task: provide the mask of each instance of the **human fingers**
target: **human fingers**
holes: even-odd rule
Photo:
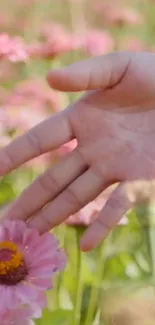
[[[125,183],[121,183],[112,193],[105,205],[99,214],[98,218],[91,224],[81,240],[81,249],[84,251],[88,251],[92,250],[98,246],[107,236],[109,233],[116,225],[124,214],[130,209],[132,204],[131,203],[127,195]]]
[[[52,167],[48,170],[42,175],[37,178],[29,187],[25,189],[21,195],[10,207],[7,211],[4,217],[11,219],[19,219],[26,220],[32,215],[41,209],[45,205],[50,201],[54,199],[62,190],[78,177],[81,173],[85,171],[86,167],[84,161],[79,153],[76,149],[66,157]]]
[[[111,184],[112,180],[106,176],[103,180],[103,177],[99,177],[92,168],[91,168],[79,177],[71,184],[41,211],[29,220],[28,224],[32,227],[37,228],[40,232],[44,232],[49,230],[55,226],[63,222],[66,218],[80,210],[83,207],[98,196],[105,188]],[[105,175],[109,175],[109,174],[105,172]]]
[[[34,127],[29,131],[25,134],[17,138],[7,146],[0,150],[0,177],[7,173],[11,171],[21,165],[25,162],[44,153],[54,149],[69,141],[73,138],[73,133],[68,120],[66,112],[64,111],[53,116]]]

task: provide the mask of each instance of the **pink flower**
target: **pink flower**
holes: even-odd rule
[[[122,49],[136,52],[139,51],[145,51],[146,49],[144,44],[140,39],[136,38],[134,38],[130,39],[123,40],[120,45],[122,51]]]
[[[26,305],[12,309],[6,309],[4,312],[0,313],[0,324],[3,325],[21,325],[21,318],[22,320],[22,325],[35,325],[31,318],[36,319],[37,319],[41,318],[42,314],[42,310],[46,305],[46,300],[43,294],[40,294],[40,295],[37,302],[32,304],[31,305],[31,306]]]
[[[77,140],[75,139],[72,140],[66,144],[65,144],[62,146],[57,150],[56,151],[60,157],[63,156],[72,151],[76,148],[77,144]]]
[[[45,41],[34,44],[33,44],[28,47],[28,52],[30,57],[36,59],[36,58],[49,59],[53,58],[62,54],[68,52],[79,49],[80,45],[79,40],[76,35],[73,34],[68,31],[61,25],[53,23],[50,22],[43,26],[42,31],[41,29],[41,34]]]
[[[16,37],[17,38],[12,38],[7,34],[1,34],[0,37],[0,58],[4,59],[8,59],[10,61],[14,62],[23,61],[27,61],[28,57],[25,46],[21,39]]]
[[[44,291],[52,288],[52,277],[55,273],[64,269],[67,259],[63,250],[59,248],[59,241],[50,233],[39,235],[38,231],[33,229],[29,229],[23,221],[8,221],[3,222],[0,227],[0,295],[1,299],[0,308],[0,315],[4,313],[9,309],[16,309],[26,305],[36,304],[41,308],[46,305],[46,297]]]
[[[134,25],[139,25],[143,23],[143,18],[140,14],[140,13],[135,10],[131,8],[126,8],[119,4],[115,5],[110,3],[100,3],[102,4],[97,4],[96,7],[97,12],[102,15],[102,20],[104,16],[104,22],[109,23],[107,24],[112,24],[120,26],[125,24]]]
[[[56,38],[52,38],[45,42],[41,43],[37,43],[30,46],[29,47],[28,52],[30,57],[34,59],[40,59],[38,58],[46,59],[50,59],[60,55],[64,53],[72,51],[77,49],[79,44],[74,37],[75,36],[69,35],[65,35],[67,36],[62,35],[62,38]]]
[[[30,306],[25,306],[18,308],[12,309],[8,309],[3,313],[0,314],[0,324],[3,325],[21,325],[21,319],[22,321],[22,325],[34,325],[34,323],[32,320],[32,318],[39,318],[42,316],[42,312],[40,306],[39,308],[37,304],[34,304]]]
[[[56,111],[60,110],[60,109],[62,102],[61,100],[62,96],[52,89],[50,89],[46,82],[40,79],[29,79],[19,83],[13,91],[11,95],[7,97],[6,104],[8,106],[19,106],[32,107],[36,115],[36,110],[34,110],[35,107],[40,108],[40,110],[44,111],[44,115],[47,110],[47,109],[51,109],[52,111]]]
[[[26,131],[37,124],[44,120],[47,116],[46,114],[41,111],[36,111],[35,108],[32,112],[32,109],[25,107],[10,107],[12,106],[8,107],[0,108],[0,119],[1,117],[0,122],[2,123],[2,127],[4,132],[8,132],[11,129],[18,129],[18,132],[23,131],[21,132]]]
[[[106,203],[110,195],[114,189],[114,186],[111,186],[106,190],[98,197],[93,201],[88,204],[76,214],[69,217],[66,223],[69,225],[76,226],[83,226],[87,227],[88,226],[97,218],[99,213]],[[119,223],[119,225],[124,225],[128,223],[127,218],[128,217],[124,216],[123,217]]]
[[[91,55],[101,55],[105,53],[107,53],[113,50],[114,46],[114,42],[112,38],[108,32],[97,30],[90,30],[86,35],[84,38],[84,50]]]

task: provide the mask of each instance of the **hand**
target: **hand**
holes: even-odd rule
[[[123,214],[132,206],[126,195],[125,188],[126,182],[141,179],[149,180],[155,177],[155,72],[155,55],[147,53],[132,54],[128,53],[117,53],[95,58],[74,64],[62,70],[52,71],[48,77],[49,84],[56,89],[64,91],[74,91],[89,90],[86,94],[76,103],[30,130],[27,134],[18,138],[0,152],[0,175],[5,174],[32,158],[59,147],[73,138],[77,139],[78,145],[69,155],[42,175],[27,189],[20,196],[7,213],[6,217],[27,220],[29,225],[38,228],[42,233],[61,223],[70,215],[75,213],[93,199],[111,184],[118,182],[119,184],[100,213],[97,220],[88,228],[81,242],[81,248],[86,251],[94,248],[106,237],[109,232],[117,223]]]

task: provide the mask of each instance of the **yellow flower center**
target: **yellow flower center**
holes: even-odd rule
[[[15,243],[11,241],[7,241],[0,243],[0,275],[4,275],[10,273],[8,272],[13,271],[19,268],[23,263],[23,253],[21,253],[16,243]]]

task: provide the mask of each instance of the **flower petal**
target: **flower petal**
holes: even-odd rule
[[[43,278],[47,277],[51,277],[53,272],[55,271],[55,265],[54,267],[52,263],[52,267],[49,263],[46,265],[47,264],[43,265],[39,265],[36,267],[31,268],[30,272],[30,276],[35,277],[39,277]]]
[[[32,283],[31,284],[36,286],[40,289],[43,290],[47,290],[52,288],[51,276],[50,278],[45,278],[47,279],[43,278],[39,278],[35,277],[33,279],[33,277],[30,279],[28,280]]]
[[[26,230],[23,237],[23,245],[26,246],[33,248],[38,243],[39,235],[38,231],[34,229],[26,229]]]
[[[45,233],[39,237],[39,241],[37,242],[35,247],[33,247],[33,250],[31,249],[30,253],[37,257],[42,255],[46,253],[48,251],[52,256],[53,251],[54,253],[58,247],[59,242],[58,241],[55,237],[55,236],[50,233]]]
[[[36,303],[31,305],[29,309],[31,313],[30,316],[32,318],[41,318],[42,313],[42,309],[46,307],[47,305],[47,298],[44,292],[40,292],[37,299]]]
[[[1,225],[3,225],[5,229],[8,233],[9,239],[17,243],[22,243],[22,239],[24,234],[24,232],[26,229],[26,224],[22,221],[21,220],[15,221],[11,221],[7,220]]]
[[[0,298],[1,296],[0,300],[1,298],[0,303],[0,313],[4,313],[2,312],[5,311],[7,307],[6,294],[6,290],[5,286],[2,286],[1,284],[0,289]]]
[[[19,300],[16,294],[16,291],[15,291],[13,286],[5,286],[5,295],[7,306],[8,309],[12,309],[17,308],[17,307],[19,304]]]
[[[30,319],[25,319],[23,320],[22,318],[22,325],[35,325],[35,323]],[[21,319],[19,320],[18,318],[15,323],[12,323],[16,325],[21,325]]]
[[[35,302],[38,296],[39,292],[39,289],[38,291],[37,287],[31,285],[31,284],[24,282],[20,283],[16,286],[16,291],[17,295],[23,304],[33,302]]]

